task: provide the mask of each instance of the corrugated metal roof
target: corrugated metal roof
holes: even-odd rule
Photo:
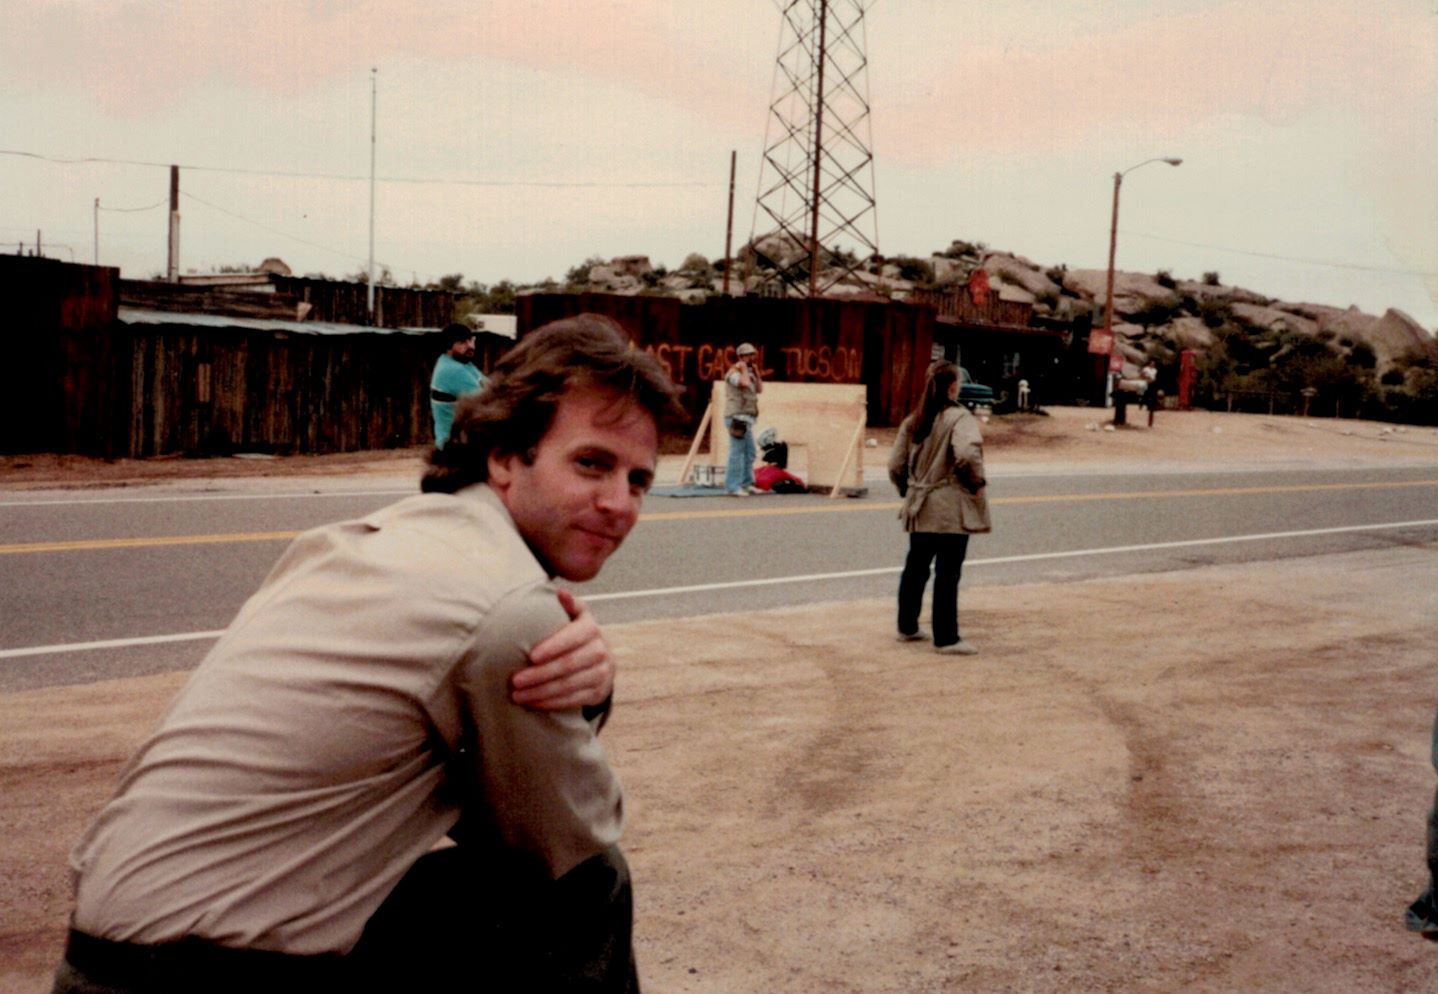
[[[390,328],[316,321],[295,321],[279,319],[253,318],[204,313],[176,312],[127,307],[119,307],[118,318],[128,324],[169,325],[208,328],[238,328],[262,331],[282,331],[287,333],[312,335],[399,334],[423,335],[436,333],[439,328]]]

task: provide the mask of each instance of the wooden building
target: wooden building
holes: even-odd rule
[[[0,286],[15,318],[7,330],[15,362],[7,363],[0,391],[5,406],[0,451],[81,453],[111,458],[174,454],[321,453],[424,444],[431,440],[428,380],[442,345],[438,330],[453,315],[453,296],[446,292],[405,290],[392,295],[389,320],[429,319],[431,326],[387,327],[319,320],[317,313],[353,315],[356,296],[363,302],[364,284],[343,290],[331,281],[274,282],[270,292],[121,280],[114,269],[71,265],[48,259],[0,257]],[[487,367],[512,341],[481,333],[477,361]]]

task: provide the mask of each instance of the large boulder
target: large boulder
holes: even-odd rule
[[[990,281],[990,288],[1000,301],[1033,304],[1036,300],[1036,295],[1021,284],[1012,283],[1006,280],[994,277]]]
[[[756,254],[775,265],[783,268],[808,257],[810,253],[808,244],[797,237],[776,231],[757,237],[740,251],[740,258],[747,258]]]
[[[1114,304],[1115,314],[1129,315],[1138,313],[1155,304],[1176,308],[1183,300],[1176,291],[1163,286],[1151,275],[1116,271],[1114,289]],[[1107,270],[1071,269],[1064,273],[1063,288],[1076,296],[1093,301],[1101,311],[1106,299]]]
[[[1184,316],[1175,319],[1162,329],[1167,331],[1168,335],[1179,348],[1201,350],[1206,349],[1214,343],[1213,331],[1199,317]]]
[[[989,275],[1008,285],[1020,287],[1027,292],[1029,301],[1059,293],[1060,287],[1029,260],[1009,253],[991,252],[984,257],[982,267]]]
[[[1266,306],[1244,303],[1232,303],[1233,315],[1252,326],[1275,332],[1292,331],[1311,336],[1319,332],[1319,323],[1314,320],[1277,307]]]
[[[621,274],[638,278],[642,278],[654,271],[648,255],[631,255],[613,258],[609,263],[610,267]]]
[[[935,284],[942,285],[960,284],[966,282],[970,275],[976,267],[972,259],[957,259],[940,255],[933,255],[930,260],[933,267]]]
[[[1212,300],[1260,305],[1267,305],[1271,299],[1260,294],[1241,288],[1183,280],[1179,280],[1176,284],[1177,291],[1183,296],[1190,297],[1199,302],[1207,302]]]
[[[588,275],[588,285],[594,289],[619,294],[633,294],[638,292],[644,285],[642,280],[635,276],[620,271],[612,264],[591,266]]]
[[[1410,351],[1431,346],[1435,337],[1415,321],[1412,317],[1397,309],[1389,309],[1367,331],[1366,340],[1384,365]]]

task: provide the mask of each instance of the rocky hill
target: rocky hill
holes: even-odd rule
[[[1380,316],[1312,303],[1280,301],[1251,290],[1222,284],[1217,273],[1204,274],[1203,280],[1174,279],[1167,273],[1117,272],[1114,296],[1116,347],[1129,363],[1140,364],[1150,356],[1170,357],[1177,349],[1191,348],[1203,353],[1214,344],[1216,328],[1238,327],[1259,341],[1258,348],[1294,332],[1351,352],[1357,346],[1371,351],[1375,371],[1380,374],[1405,355],[1435,350],[1434,334],[1403,312],[1392,308]],[[956,240],[945,250],[927,258],[899,257],[886,261],[879,272],[827,270],[823,281],[838,280],[827,292],[831,295],[881,296],[904,300],[915,287],[939,288],[965,283],[976,270],[983,268],[1000,299],[1031,303],[1036,317],[1084,327],[1102,324],[1107,270],[1044,267],[1018,255]],[[606,261],[595,259],[571,271],[568,287],[623,294],[661,293],[694,302],[722,291],[720,266],[692,253],[676,271],[653,266],[646,256],[628,256]],[[731,266],[730,293],[761,292],[774,278],[753,260],[787,255],[771,234],[743,248]]]

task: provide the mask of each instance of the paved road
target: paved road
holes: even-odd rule
[[[183,487],[152,491],[0,492],[0,691],[191,667],[261,579],[293,533],[321,523],[359,515],[388,502],[406,489],[398,484],[335,484],[301,490],[283,480],[233,482],[206,493]],[[1438,540],[1438,469],[1132,474],[1009,475],[992,480],[995,532],[972,543],[965,584],[1069,581],[1104,574],[1141,574],[1217,562],[1251,561]],[[895,520],[897,503],[886,485],[875,481],[864,498],[831,500],[815,497],[649,499],[642,523],[599,580],[581,588],[603,620],[611,622],[892,595],[905,544]]]

